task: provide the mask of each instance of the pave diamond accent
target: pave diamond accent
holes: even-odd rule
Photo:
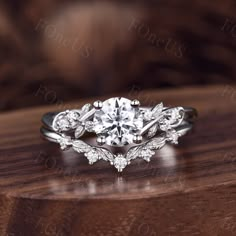
[[[112,98],[107,100],[103,102],[102,108],[96,111],[93,119],[94,125],[94,131],[98,134],[102,134],[106,136],[106,144],[113,146],[123,146],[129,144],[133,142],[133,137],[134,133],[140,130],[143,126],[143,117],[142,117],[138,107],[132,107],[130,99],[115,97],[117,98]]]

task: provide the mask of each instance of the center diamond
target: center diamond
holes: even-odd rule
[[[96,111],[94,117],[94,131],[98,134],[102,134],[106,136],[106,144],[113,146],[123,146],[129,144],[133,142],[133,136],[136,131],[142,129],[143,125],[143,120],[139,112],[139,109],[131,106],[131,101],[128,99],[115,97],[117,98],[112,98],[107,100],[103,102],[103,105],[101,109]]]

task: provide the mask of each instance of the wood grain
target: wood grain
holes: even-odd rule
[[[187,88],[175,90],[162,90],[144,91],[134,95],[147,104],[162,101],[168,105],[175,105],[192,106],[198,109],[200,115],[193,131],[181,139],[179,146],[168,146],[157,153],[156,157],[148,165],[143,161],[137,161],[125,169],[122,175],[117,174],[115,169],[106,163],[102,162],[89,166],[85,158],[79,158],[73,151],[63,152],[59,150],[58,145],[49,143],[41,139],[39,132],[41,115],[47,111],[58,110],[58,106],[49,106],[0,114],[0,235],[20,236],[57,235],[95,236],[145,235],[152,236],[159,235],[236,235],[236,106],[235,87],[227,85],[208,87]],[[65,105],[69,107],[78,106],[86,101],[80,101]]]

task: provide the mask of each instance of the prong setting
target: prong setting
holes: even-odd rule
[[[96,136],[105,135],[106,137],[106,144],[110,146],[115,146],[119,147],[127,145],[133,143],[133,134],[139,132],[143,127],[143,118],[140,112],[138,107],[136,108],[132,107],[131,100],[121,97],[116,97],[104,101],[101,109],[96,109],[93,119],[94,127],[93,131],[98,135]]]
[[[105,144],[106,140],[105,136],[98,136],[97,139],[98,146],[99,145],[101,146]]]
[[[133,142],[137,144],[140,144],[142,141],[143,137],[139,134],[134,134],[133,138]]]
[[[95,109],[101,109],[103,106],[103,102],[99,100],[98,100],[94,102],[93,105]]]
[[[139,107],[140,105],[140,104],[139,100],[135,99],[131,101],[131,106],[134,107]]]

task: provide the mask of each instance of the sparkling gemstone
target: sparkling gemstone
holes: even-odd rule
[[[126,159],[122,154],[118,154],[114,160],[114,165],[116,169],[117,167],[118,172],[122,172],[122,171],[127,165],[128,164]]]
[[[131,107],[131,101],[125,98],[121,98],[115,97],[117,98],[112,98],[107,100],[103,102],[102,108],[96,111],[94,117],[94,131],[98,134],[104,134],[106,137],[106,144],[113,146],[123,146],[129,144],[133,142],[133,137],[134,133],[141,129],[143,126],[143,119],[137,107]]]
[[[85,124],[85,129],[89,132],[93,132],[94,126],[94,125],[93,121],[86,121]]]
[[[61,137],[57,140],[60,145],[60,146],[62,150],[66,150],[67,149],[70,144],[71,146],[71,138],[67,136],[63,137]]]
[[[78,113],[73,111],[69,111],[67,115],[67,116],[70,121],[74,121],[78,120],[79,116],[79,114]]]
[[[70,123],[66,118],[62,117],[63,118],[59,118],[58,122],[57,120],[57,125],[59,128],[59,129],[63,131],[67,131],[70,127]]]
[[[180,118],[181,118],[180,111],[178,108],[171,108],[173,109],[169,109],[165,111],[165,115],[167,119],[168,119],[170,123],[173,123]]]
[[[92,150],[86,153],[85,154],[85,155],[89,161],[89,164],[93,164],[94,163],[99,159],[99,155],[97,151],[94,149],[92,149]]]
[[[170,141],[175,144],[178,144],[178,140],[179,136],[177,132],[175,132],[177,131],[173,129],[173,130],[168,131],[166,135],[167,135],[167,137],[169,140]]]
[[[72,125],[77,123],[77,122],[79,118],[79,114],[78,113],[73,111],[69,111],[67,115],[68,120],[69,120]]]
[[[152,120],[153,116],[153,114],[151,110],[147,110],[147,112],[146,110],[144,114],[144,118],[147,122],[148,121]]]
[[[151,157],[155,154],[155,152],[147,148],[143,148],[145,149],[142,149],[139,155],[141,157],[148,162],[149,162]]]
[[[74,128],[72,129],[76,128],[77,124],[78,125],[79,114],[75,112],[71,111],[70,111],[67,116],[68,119],[70,123],[71,128]]]
[[[161,130],[165,131],[169,130],[173,127],[180,122],[181,122],[183,114],[183,109],[181,108],[171,108],[173,109],[169,109],[164,112],[164,116],[160,119],[159,123],[160,127]]]

